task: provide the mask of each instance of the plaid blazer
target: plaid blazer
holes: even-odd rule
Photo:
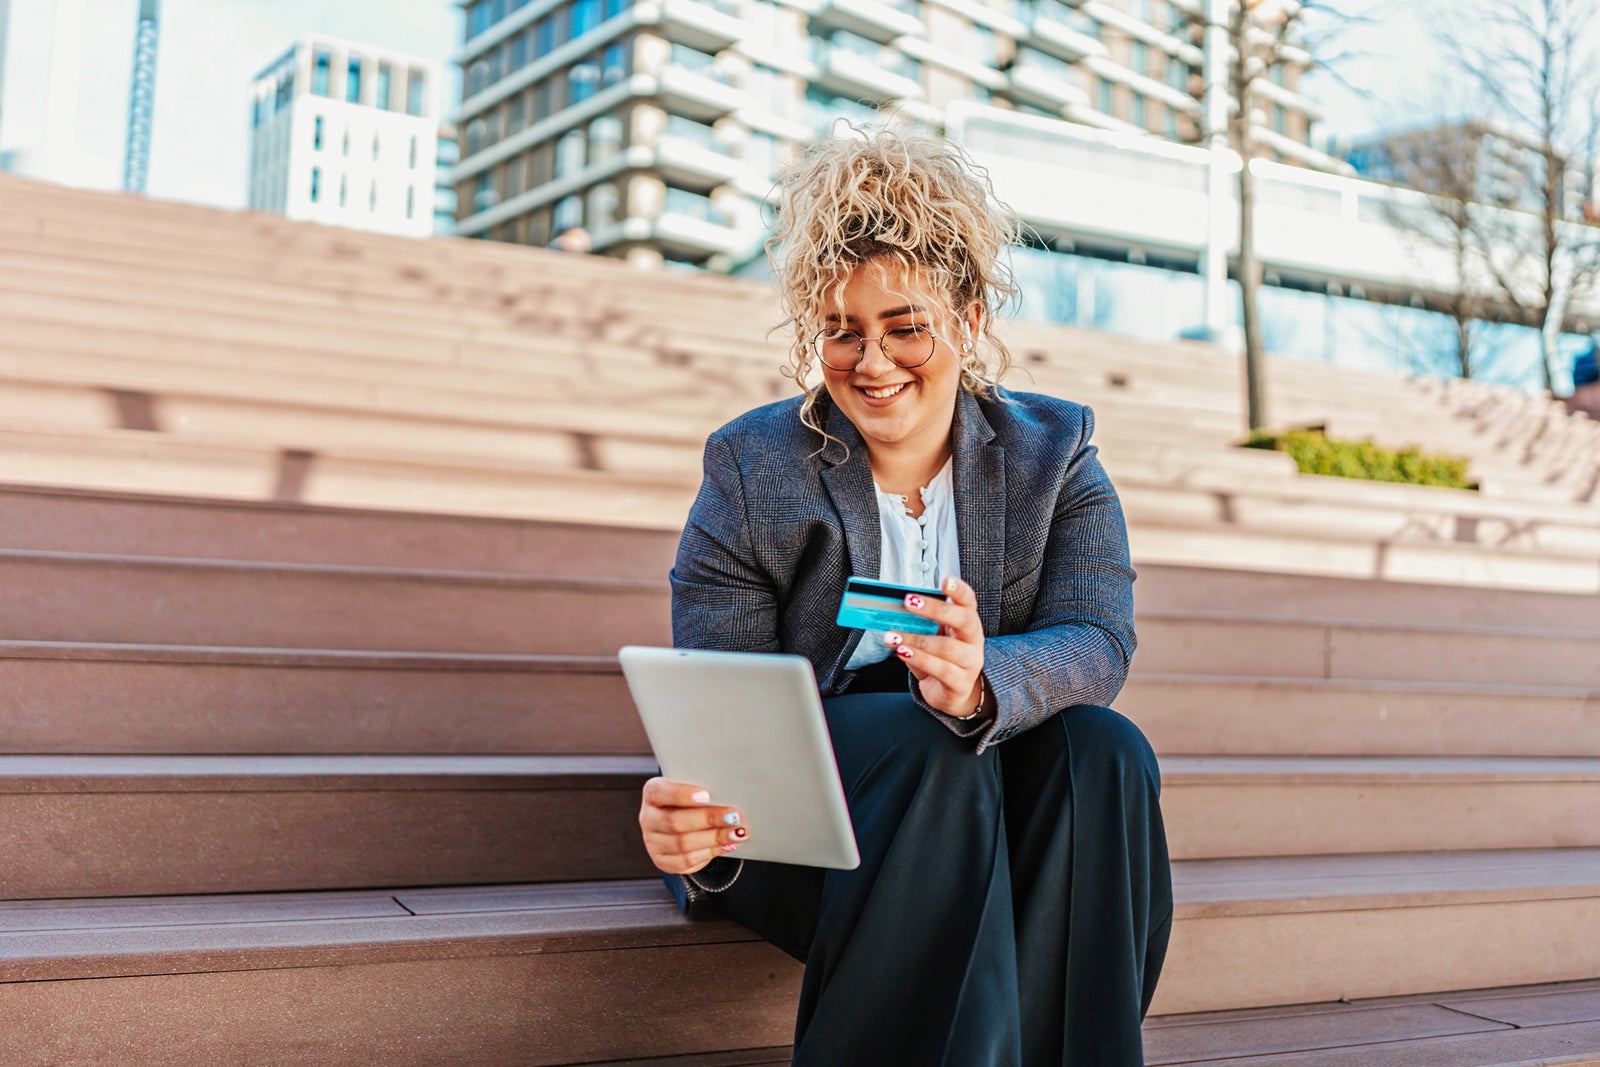
[[[1087,407],[1044,395],[1007,392],[1006,403],[959,392],[953,427],[953,484],[962,575],[975,589],[985,633],[985,670],[997,712],[976,725],[936,713],[911,686],[915,698],[951,730],[973,741],[977,752],[1037,725],[1070,705],[1109,705],[1125,682],[1135,645],[1132,585],[1134,578],[1121,504],[1090,443],[1094,417]],[[688,517],[671,574],[674,645],[681,647],[802,654],[812,662],[824,697],[841,693],[853,676],[843,668],[864,633],[833,622],[847,576],[879,574],[880,526],[867,450],[857,430],[823,394],[815,412],[834,440],[826,443],[798,418],[802,397],[759,407],[714,432],[706,444],[702,487]]]

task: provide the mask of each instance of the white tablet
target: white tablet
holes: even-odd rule
[[[792,655],[704,651],[628,646],[619,650],[619,659],[664,778],[706,786],[714,804],[738,807],[750,834],[734,857],[849,870],[859,866],[859,855],[813,671],[808,660]]]

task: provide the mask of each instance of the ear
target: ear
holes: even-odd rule
[[[977,337],[981,334],[985,309],[981,301],[973,300],[967,306],[964,323],[967,338],[975,342]]]

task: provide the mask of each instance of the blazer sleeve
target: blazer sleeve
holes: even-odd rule
[[[986,637],[984,671],[994,697],[995,715],[961,733],[976,740],[978,752],[1042,723],[1066,708],[1080,704],[1109,705],[1124,685],[1136,645],[1132,589],[1135,573],[1131,565],[1126,525],[1118,496],[1089,441],[1093,431],[1093,413],[1085,406],[1081,434],[1056,497],[1037,595],[1028,627],[1023,633]]]
[[[741,469],[728,439],[716,433],[706,443],[703,482],[686,522],[671,575],[673,640],[676,647],[738,651],[779,652],[777,589],[771,575],[756,562]]]

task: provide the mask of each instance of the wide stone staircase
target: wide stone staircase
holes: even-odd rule
[[[620,644],[669,642],[667,571],[709,429],[752,405],[790,394],[775,301],[765,286],[700,275],[643,274],[601,260],[467,241],[416,242],[57,188],[0,178],[0,929],[0,1061],[9,1064],[773,1064],[786,1062],[799,968],[731,923],[679,917],[637,843],[638,784],[654,768],[613,657]],[[1006,333],[1019,364],[1011,383],[1087,402],[1131,524],[1141,645],[1118,707],[1142,725],[1161,755],[1178,901],[1173,945],[1145,1042],[1150,1063],[1270,1066],[1600,1064],[1600,513],[1585,473],[1600,465],[1590,423],[1525,430],[1500,393],[1275,361],[1272,402],[1283,422],[1362,427],[1474,456],[1481,494],[1301,477],[1280,454],[1241,450],[1237,361],[1203,345],[1149,343],[1017,322]]]

